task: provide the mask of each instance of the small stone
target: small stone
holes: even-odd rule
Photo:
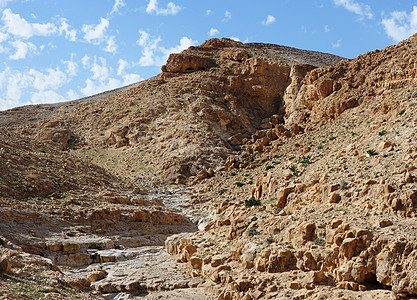
[[[384,228],[392,225],[393,224],[392,221],[391,221],[387,219],[384,219],[379,221],[379,226],[382,228]]]
[[[340,220],[337,220],[333,222],[332,222],[331,226],[333,230],[334,229],[340,226],[343,222],[343,221],[339,219]]]
[[[91,282],[95,282],[105,278],[107,274],[107,272],[103,270],[94,270],[96,271],[92,271],[87,274],[87,279]]]
[[[0,257],[0,275],[2,275],[6,273],[10,273],[11,271],[11,264],[9,258],[9,256],[5,255],[4,255]]]
[[[299,282],[290,282],[288,286],[289,288],[294,290],[298,290],[302,287],[301,286]]]
[[[329,197],[329,203],[339,203],[341,199],[341,196],[337,193],[332,193]]]
[[[197,270],[201,270],[202,268],[202,259],[198,257],[194,256],[192,256],[189,261],[192,268],[192,269]]]
[[[264,294],[264,293],[258,290],[252,293],[252,297],[255,299],[260,299]]]
[[[361,291],[365,291],[367,289],[365,285],[359,285],[358,290]]]

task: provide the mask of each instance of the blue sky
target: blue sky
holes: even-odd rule
[[[265,42],[330,53],[349,58],[393,44],[417,32],[417,1],[389,0],[370,1],[362,0],[306,0],[302,1],[284,0],[233,1],[221,0],[83,0],[0,0],[0,110],[28,104],[47,103],[76,99],[139,81],[157,75],[170,53],[178,52],[190,46],[203,43],[206,39],[226,37],[246,42]]]

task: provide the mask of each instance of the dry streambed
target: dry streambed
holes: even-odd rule
[[[181,265],[166,253],[163,245],[167,237],[173,234],[184,232],[193,232],[206,223],[202,212],[191,207],[190,200],[191,189],[171,187],[146,187],[146,192],[143,187],[123,192],[103,191],[93,196],[96,200],[94,205],[83,203],[88,197],[68,197],[64,199],[41,199],[45,201],[63,201],[72,205],[47,209],[45,205],[37,209],[35,205],[26,209],[0,208],[0,233],[6,247],[3,252],[8,254],[12,268],[11,273],[19,277],[31,259],[23,259],[22,255],[27,258],[28,254],[37,265],[48,269],[50,279],[56,275],[58,283],[63,282],[86,291],[89,297],[112,299],[154,298],[165,297],[183,299],[207,299],[201,279],[190,279]],[[38,295],[50,297],[69,297],[54,287],[54,282],[48,282],[49,289],[44,289]]]

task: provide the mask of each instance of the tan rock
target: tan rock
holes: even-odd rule
[[[106,277],[107,273],[106,271],[102,270],[92,270],[94,271],[90,271],[87,275],[87,279],[91,282],[95,282],[100,280]]]
[[[6,255],[2,255],[0,258],[0,275],[5,275],[3,274],[9,273],[11,272],[11,268],[10,257]]]

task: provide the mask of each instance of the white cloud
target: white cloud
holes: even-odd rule
[[[95,45],[100,45],[105,42],[106,46],[102,49],[105,51],[115,54],[117,50],[117,46],[115,42],[115,36],[106,36],[106,32],[110,24],[109,19],[101,18],[99,24],[95,25],[89,25],[83,24],[81,31],[85,33],[84,38],[86,41]]]
[[[175,15],[183,8],[181,7],[176,5],[172,2],[170,2],[168,3],[166,8],[162,8],[158,7],[158,3],[157,0],[149,0],[149,2],[147,6],[146,11],[148,14],[152,14],[154,13],[157,15]]]
[[[54,69],[48,69],[45,71],[39,71],[34,69],[30,69],[22,72],[8,68],[0,72],[0,110],[8,109],[17,106],[41,103],[49,103],[72,99],[75,99],[69,96],[76,96],[76,92],[68,92],[66,97],[60,95],[57,91],[63,84],[67,82],[67,75],[59,69],[59,66]],[[23,97],[28,100],[22,101]],[[5,85],[6,89],[2,89]]]
[[[209,15],[213,13],[214,12],[210,9],[207,9],[206,11],[206,15]]]
[[[406,11],[395,11],[391,13],[391,18],[385,18],[381,21],[385,29],[386,34],[390,37],[395,41],[398,42],[409,37],[417,32],[417,6],[414,6],[412,10],[409,15]]]
[[[138,66],[162,66],[166,61],[170,53],[177,53],[189,47],[197,44],[198,42],[191,39],[187,37],[182,37],[180,40],[180,44],[176,46],[168,48],[163,47],[158,44],[163,40],[159,37],[152,37],[145,31],[141,30],[139,31],[140,37],[137,41],[137,44],[142,47],[142,56],[139,61]]]
[[[164,63],[163,62],[155,53],[157,49],[158,45],[161,40],[160,36],[156,38],[151,38],[149,34],[146,31],[140,30],[139,31],[140,36],[136,43],[143,48],[142,52],[142,56],[139,61],[139,65],[142,66],[156,66],[161,65]]]
[[[23,94],[22,89],[24,89],[29,85],[29,81],[25,75],[18,72],[14,72],[8,67],[1,72],[0,73],[0,92],[3,92],[3,95],[0,95],[0,110],[4,110],[12,108],[22,104],[20,100]],[[4,91],[3,89],[4,85],[6,87]],[[24,104],[29,104],[28,102]]]
[[[219,30],[215,29],[216,28],[211,28],[209,32],[208,33],[209,36],[211,37],[215,36],[219,34]]]
[[[87,55],[85,55],[81,60],[82,64],[84,69],[89,67],[90,63],[90,57]]]
[[[9,38],[9,34],[5,33],[4,33],[0,31],[0,43],[4,42],[5,41]]]
[[[0,98],[0,111],[2,111],[13,108],[20,105],[19,101],[7,99],[4,99]]]
[[[353,0],[333,0],[333,1],[337,6],[341,6],[345,8],[345,9],[358,15],[362,18],[372,19],[373,18],[373,14],[372,10],[370,6],[366,4],[356,2]]]
[[[35,52],[37,49],[35,45],[33,43],[20,41],[19,40],[17,41],[13,41],[9,42],[10,45],[15,48],[15,53],[10,55],[8,59],[13,60],[25,59],[29,51],[30,52]]]
[[[3,20],[6,31],[11,34],[19,38],[27,39],[33,36],[49,36],[57,32],[57,28],[54,24],[50,23],[41,24],[39,23],[29,23],[18,14],[15,14],[8,8],[3,10],[2,20]]]
[[[100,93],[109,90],[117,88],[121,86],[122,84],[119,79],[111,78],[110,78],[104,82],[96,82],[88,78],[85,82],[86,86],[85,87],[81,89],[81,92],[85,95],[83,96],[88,96]]]
[[[231,20],[232,16],[230,12],[231,11],[226,10],[224,15],[224,19],[221,21],[226,22],[230,20]]]
[[[67,100],[72,100],[79,99],[80,97],[78,93],[71,89],[67,92],[66,96]]]
[[[22,89],[23,89],[27,88],[30,84],[31,80],[32,79],[25,74],[24,74],[17,72],[12,72],[8,67],[3,73],[5,74],[6,78],[6,94],[5,92],[6,100],[9,101],[16,102],[20,100],[23,94]]]
[[[178,53],[190,47],[190,46],[194,46],[198,44],[198,41],[195,41],[190,38],[186,37],[182,37],[180,40],[180,44],[178,45],[167,49],[163,47],[161,47],[161,51],[165,53],[165,57],[164,59],[166,62],[166,60],[171,53]]]
[[[123,85],[127,85],[135,83],[140,81],[143,80],[140,75],[136,74],[126,74],[124,75],[123,76]]]
[[[4,33],[0,31],[0,53],[7,53],[8,51],[9,50],[2,45],[1,44],[6,41],[9,37],[10,36],[6,33]]]
[[[341,40],[338,40],[334,43],[332,43],[332,48],[340,48],[341,46]]]
[[[126,5],[125,3],[124,0],[115,0],[115,3],[110,14],[117,13],[121,7],[127,6]]]
[[[69,100],[56,92],[51,90],[46,90],[48,91],[40,91],[32,94],[31,99],[32,103],[40,103],[44,104],[61,102],[67,100]]]
[[[126,68],[129,67],[129,63],[126,61],[122,59],[119,59],[118,63],[119,65],[117,71],[117,75],[121,76],[125,71]]]
[[[73,42],[77,41],[76,40],[76,36],[77,32],[75,29],[70,29],[70,25],[68,24],[66,19],[62,19],[61,21],[61,25],[59,28],[59,33],[61,36],[64,32],[65,34],[65,38],[70,41]]]
[[[330,32],[330,27],[327,25],[325,25],[324,28],[324,32],[327,32],[325,33]]]
[[[229,38],[232,39],[232,40],[240,42],[240,39],[238,37],[232,36]]]
[[[49,89],[55,90],[62,86],[67,81],[67,77],[64,72],[63,72],[58,68],[54,69],[48,69],[46,73],[43,73],[33,69],[29,69],[28,75],[30,75],[32,80],[31,84],[36,90],[43,91]]]
[[[115,36],[111,36],[106,39],[106,44],[107,44],[105,48],[104,47],[104,51],[109,52],[115,54],[117,51],[117,45],[115,41]]]
[[[85,33],[84,38],[86,41],[94,44],[97,45],[104,41],[106,36],[105,33],[110,24],[108,19],[102,18],[101,18],[99,24],[95,25],[88,25],[84,24],[81,30]]]
[[[262,21],[262,24],[266,26],[270,25],[276,22],[276,18],[274,16],[270,15],[268,15],[266,19],[267,20]]]
[[[66,65],[67,68],[66,71],[67,74],[72,77],[77,75],[77,71],[78,67],[77,63],[74,62],[74,59],[75,55],[73,52],[71,55],[71,59],[66,61],[63,61],[63,64]]]
[[[93,74],[92,79],[98,80],[102,82],[107,80],[109,77],[110,72],[109,68],[107,68],[106,64],[107,64],[106,60],[104,58],[100,57],[99,60],[101,64],[99,64],[97,63],[97,59],[95,56],[93,65],[90,70]]]

